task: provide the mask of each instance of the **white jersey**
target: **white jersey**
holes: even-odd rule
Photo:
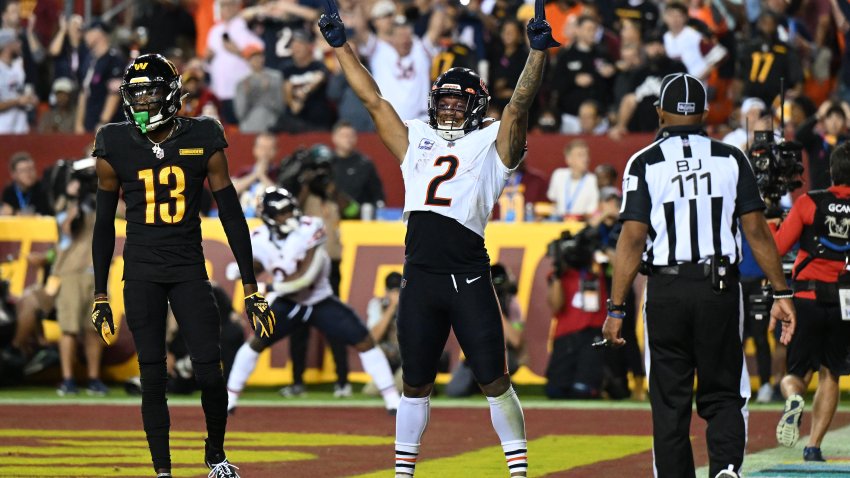
[[[320,218],[308,216],[302,216],[298,228],[284,238],[280,238],[272,234],[268,227],[264,224],[253,231],[251,237],[254,260],[258,262],[272,275],[275,282],[281,282],[296,271],[300,262],[304,259],[309,250],[323,245],[326,240],[326,234],[323,222]],[[313,305],[333,295],[329,279],[331,267],[329,256],[323,255],[324,264],[312,285],[290,295],[291,299],[300,304],[307,306]],[[277,298],[277,293],[271,291],[266,295],[270,304]]]
[[[409,145],[401,167],[405,188],[404,220],[407,221],[411,211],[430,211],[453,219],[482,237],[490,215],[512,171],[503,164],[496,150],[496,138],[500,122],[470,133],[455,141],[448,141],[439,136],[429,125],[419,120],[407,121]]]

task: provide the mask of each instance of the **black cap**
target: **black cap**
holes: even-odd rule
[[[663,111],[674,114],[686,116],[695,115],[700,115],[706,111],[707,93],[705,87],[701,81],[695,77],[686,73],[676,73],[665,76],[662,80],[659,98],[655,105],[660,106]]]
[[[111,25],[99,17],[96,17],[89,22],[85,27],[84,30],[98,29],[102,31],[107,34],[111,33],[112,29]]]
[[[402,275],[397,272],[392,272],[386,276],[385,281],[385,286],[386,290],[400,289],[402,280]]]

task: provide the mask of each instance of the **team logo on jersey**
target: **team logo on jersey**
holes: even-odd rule
[[[850,218],[845,217],[840,219],[834,216],[827,215],[825,222],[829,230],[829,236],[843,239],[847,239],[850,234]]]
[[[191,156],[198,155],[203,155],[204,153],[204,149],[202,148],[183,148],[179,149],[179,155],[187,155]]]
[[[433,140],[426,139],[422,138],[418,146],[418,149],[423,150],[431,150],[433,147],[435,143]]]

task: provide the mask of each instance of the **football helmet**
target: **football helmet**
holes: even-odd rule
[[[128,121],[136,126],[143,134],[156,129],[173,118],[181,107],[181,95],[182,81],[174,64],[163,56],[158,54],[145,54],[136,58],[126,69],[120,90],[124,113]]]
[[[489,93],[485,84],[478,74],[467,68],[456,67],[448,70],[439,76],[433,84],[429,96],[429,105],[428,109],[429,123],[439,136],[449,141],[457,140],[472,131],[479,129],[482,125],[489,103]],[[439,99],[445,96],[456,96],[466,99],[463,123],[457,127],[452,124],[440,124],[438,111]]]
[[[261,200],[260,218],[272,232],[277,234],[281,237],[285,237],[296,229],[300,223],[301,212],[297,198],[286,189],[272,186],[266,189]],[[291,212],[294,214],[282,223],[278,223],[277,216],[286,212]]]

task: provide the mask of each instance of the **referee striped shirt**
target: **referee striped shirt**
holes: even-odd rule
[[[706,262],[717,252],[727,257],[733,265],[741,260],[741,242],[738,218],[745,213],[765,209],[749,160],[739,148],[706,137],[700,126],[676,126],[662,129],[654,142],[631,157],[626,167],[623,182],[624,199],[620,216],[621,221],[635,220],[649,225],[644,261],[654,266],[666,266],[684,263]]]

